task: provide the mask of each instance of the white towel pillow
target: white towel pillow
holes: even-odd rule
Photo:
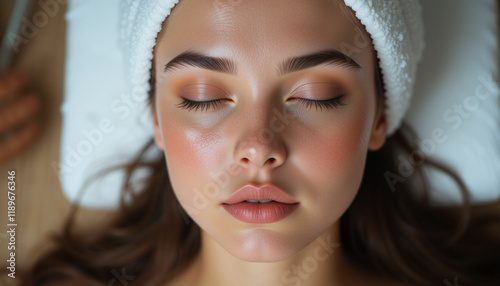
[[[406,121],[415,127],[423,143],[421,151],[445,163],[457,172],[472,192],[473,201],[480,202],[500,199],[500,133],[499,64],[498,5],[495,0],[472,1],[468,0],[421,0],[426,28],[426,48],[423,61],[419,65],[416,88]],[[118,0],[70,0],[67,15],[67,50],[64,103],[61,109],[63,116],[60,162],[53,162],[52,166],[59,175],[65,196],[73,203],[78,199],[78,193],[89,176],[105,168],[130,160],[152,135],[151,113],[146,106],[141,105],[126,95],[126,84],[123,74],[122,54],[118,44]],[[116,208],[124,178],[121,171],[91,182],[80,201],[82,207],[105,209]],[[431,170],[432,196],[437,203],[453,203],[459,200],[459,192],[448,178]],[[412,158],[401,158],[402,172],[396,175],[405,176],[404,165],[410,163]]]

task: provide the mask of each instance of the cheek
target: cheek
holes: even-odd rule
[[[312,136],[305,142],[303,155],[309,159],[310,169],[310,173],[317,174],[316,176],[325,178],[327,181],[329,177],[336,177],[342,174],[347,175],[356,170],[356,163],[360,161],[363,147],[361,143],[362,141],[361,131],[347,126],[343,126],[316,136]]]
[[[304,184],[303,188],[308,191],[305,203],[316,206],[318,211],[317,216],[321,216],[320,212],[330,213],[331,217],[338,217],[346,210],[357,193],[362,179],[366,158],[370,123],[369,116],[360,112],[358,115],[327,127],[323,126],[317,129],[301,130],[306,133],[295,147],[297,164],[302,170]]]
[[[334,124],[330,127],[325,127],[311,133],[302,137],[307,139],[303,140],[300,147],[303,151],[300,153],[304,154],[304,158],[308,158],[309,167],[315,174],[326,178],[339,176],[340,174],[347,175],[359,171],[359,163],[364,162],[366,155],[370,122],[365,116],[361,116],[348,120],[344,120],[338,124]]]
[[[210,178],[210,174],[213,170],[217,170],[224,158],[223,151],[224,137],[217,133],[203,132],[197,129],[175,121],[175,112],[170,112],[171,116],[163,116],[162,120],[160,124],[162,130],[164,149],[170,181],[174,191],[178,199],[186,209],[193,208],[200,209],[203,202],[199,202],[195,201],[196,195],[207,189],[206,182],[211,182]]]

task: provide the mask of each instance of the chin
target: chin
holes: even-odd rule
[[[300,246],[296,245],[298,240],[285,237],[274,230],[268,229],[258,228],[244,231],[233,241],[223,246],[231,255],[241,260],[249,262],[278,262],[290,258],[296,254],[307,245],[307,243]]]

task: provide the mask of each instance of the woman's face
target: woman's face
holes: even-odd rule
[[[386,127],[382,109],[377,112],[376,106],[374,50],[365,32],[360,30],[341,0],[297,0],[211,1],[181,0],[167,19],[155,49],[156,94],[155,101],[155,138],[157,146],[164,150],[172,187],[181,205],[201,228],[231,254],[245,261],[279,261],[294,255],[333,227],[352,202],[361,183],[367,151],[379,149],[384,144]],[[245,184],[261,185],[266,183],[273,184],[283,190],[299,203],[298,208],[282,220],[271,223],[247,223],[236,219],[225,210],[221,203]],[[165,68],[168,63],[187,50],[197,57],[186,56]],[[196,101],[212,101],[200,105]]]

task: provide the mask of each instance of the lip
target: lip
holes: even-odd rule
[[[271,223],[279,221],[285,218],[298,208],[300,203],[296,201],[284,191],[277,187],[271,184],[266,184],[259,187],[249,184],[247,184],[238,190],[221,204],[227,212],[240,221],[248,223]],[[247,200],[270,200],[273,202],[263,203],[258,203],[244,202]]]
[[[243,202],[246,200],[273,200],[280,203],[290,204],[294,204],[299,203],[284,191],[276,186],[271,184],[267,184],[257,187],[251,184],[247,184],[239,189],[227,199],[222,204],[235,204]]]

